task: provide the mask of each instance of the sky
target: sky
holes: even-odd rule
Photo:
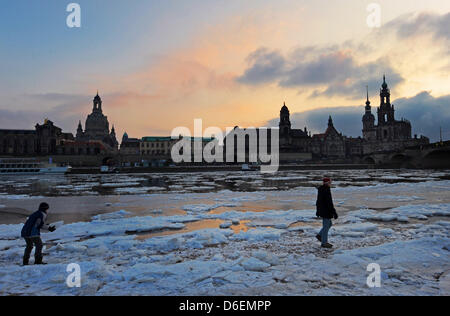
[[[83,124],[92,107],[92,100],[98,89],[103,101],[104,113],[115,127],[119,138],[125,131],[132,137],[169,135],[173,128],[183,126],[193,129],[194,119],[202,119],[204,128],[216,126],[222,129],[235,126],[248,127],[275,125],[283,102],[290,108],[294,128],[307,128],[315,133],[324,132],[330,113],[334,118],[336,128],[348,136],[361,136],[366,84],[374,110],[379,104],[379,89],[385,73],[398,119],[405,117],[413,123],[413,134],[424,134],[437,141],[440,125],[445,138],[450,139],[450,0],[397,0],[393,1],[335,0],[304,1],[300,0],[169,0],[165,1],[143,0],[78,0],[81,10],[81,28],[69,28],[66,24],[68,0],[17,0],[0,2],[0,129],[12,128],[31,129],[36,123],[48,118],[66,131],[75,132],[79,119]],[[369,27],[367,5],[377,3],[380,9],[381,24],[379,28]]]

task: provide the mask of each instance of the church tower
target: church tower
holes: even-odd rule
[[[374,130],[375,124],[375,116],[372,114],[371,109],[371,104],[369,99],[368,90],[368,85],[367,88],[367,94],[365,110],[365,115],[364,115],[362,120],[363,124],[363,136],[365,140],[371,140],[375,138],[376,134]]]
[[[81,122],[80,120],[78,126],[77,130],[76,137],[80,139],[84,136],[84,133],[82,127]]]
[[[331,115],[329,117],[328,123],[328,127],[334,127],[333,122]]]
[[[378,110],[378,125],[382,125],[387,124],[393,122],[395,122],[395,118],[394,113],[395,112],[394,107],[390,102],[390,90],[387,85],[385,76],[384,74],[383,79],[382,89],[380,89],[380,106]]]
[[[108,117],[104,115],[102,109],[102,100],[97,91],[97,93],[93,100],[93,109],[91,114],[89,114],[86,120],[84,133],[80,121],[77,131],[77,139],[86,141],[87,140],[96,140],[101,141],[106,144],[110,146],[113,150],[117,150],[118,143],[116,137],[114,125],[110,131],[109,126]]]
[[[284,104],[282,108],[281,107],[280,116],[279,128],[280,130],[280,135],[287,136],[288,136],[291,130],[291,126],[289,109],[287,107],[284,102]]]
[[[114,124],[112,125],[111,134],[110,132],[111,137],[116,138],[116,136]]]
[[[102,113],[102,101],[97,90],[97,95],[94,97],[93,102],[93,112],[97,112]]]

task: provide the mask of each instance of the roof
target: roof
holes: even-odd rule
[[[142,137],[142,141],[145,142],[151,142],[166,141],[177,140],[177,138],[168,137],[162,136],[149,136],[145,137]],[[184,138],[189,138],[191,141],[200,140],[207,142],[214,140],[214,138],[210,138],[192,137],[186,137]]]
[[[291,136],[296,137],[308,137],[308,135],[304,130],[298,129],[291,129]]]
[[[326,138],[329,134],[333,132],[340,137],[342,137],[342,135],[336,130],[334,126],[329,126],[325,132],[326,133],[317,134],[313,135],[313,139],[322,139]]]
[[[105,143],[99,140],[89,140],[85,141],[75,140],[64,140],[64,141],[63,145],[69,147],[69,146],[73,146],[86,145],[90,147],[94,146],[98,146],[103,149],[106,149]]]
[[[165,141],[170,141],[172,139],[169,135],[169,137],[161,136],[145,136],[147,137],[142,137],[142,141],[147,142]]]
[[[0,134],[36,134],[36,130],[22,130],[4,129],[0,129]]]

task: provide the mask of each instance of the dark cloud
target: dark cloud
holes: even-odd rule
[[[439,140],[439,127],[442,127],[445,140],[450,138],[450,95],[435,98],[428,92],[424,91],[411,98],[404,98],[398,99],[393,102],[395,106],[397,119],[405,118],[412,122],[413,134],[424,135],[428,137],[433,141]],[[291,115],[291,120],[293,127],[302,129],[306,126],[314,133],[320,133],[324,132],[327,126],[328,116],[332,115],[335,127],[345,135],[355,137],[362,136],[362,116],[364,113],[364,105],[359,106],[339,107],[317,109]],[[378,99],[372,101],[372,112],[376,117],[376,111]],[[276,118],[268,122],[268,126],[277,126],[280,119]]]
[[[298,88],[305,87],[325,86],[325,89],[315,89],[310,96],[315,97],[322,95],[328,96],[343,95],[356,99],[364,95],[365,85],[377,86],[381,84],[381,74],[388,73],[390,86],[395,88],[403,79],[390,65],[386,59],[380,59],[370,63],[358,64],[355,59],[350,53],[342,51],[333,51],[326,54],[314,54],[322,49],[310,47],[309,50],[299,49],[288,58],[283,57],[279,52],[262,49],[251,54],[248,59],[250,66],[237,80],[242,83],[254,85],[269,82],[276,82],[282,87]]]
[[[263,83],[270,82],[277,79],[283,73],[283,69],[285,65],[285,59],[279,52],[275,51],[270,51],[265,48],[261,48],[250,54],[247,58],[247,62],[253,66],[247,69],[241,77],[237,78],[237,82],[248,84],[259,84]]]
[[[441,15],[425,12],[426,13],[414,14],[406,14],[399,17],[386,24],[382,29],[380,33],[385,33],[388,31],[393,31],[399,39],[410,38],[418,35],[431,34],[435,40],[450,40],[450,13]]]
[[[285,73],[285,77],[280,82],[280,86],[287,87],[291,87],[307,85],[325,84],[331,82],[344,81],[350,76],[349,72],[352,72],[356,67],[354,59],[349,55],[338,52],[335,52],[320,56],[316,59],[309,62],[301,62]]]
[[[366,84],[372,92],[378,91],[378,90],[382,83],[382,79],[380,76],[380,72],[387,73],[387,81],[390,88],[396,88],[404,79],[389,66],[380,61],[380,63],[368,64],[357,69],[356,68],[351,78],[347,78],[352,83],[342,84],[338,82],[330,84],[324,91],[316,90],[310,96],[314,97],[322,95],[328,96],[341,95],[349,96],[354,99],[360,99],[364,96],[366,89]]]
[[[436,42],[435,44],[444,47],[445,51],[450,52],[450,47],[447,42],[450,38],[450,13],[443,15],[427,13],[403,15],[386,24],[363,41],[349,41],[336,45],[299,47],[286,56],[277,51],[271,51],[265,48],[258,49],[247,57],[248,67],[241,76],[237,78],[238,82],[250,85],[256,85],[264,83],[276,83],[281,87],[298,89],[302,91],[306,88],[314,88],[309,97],[328,96],[344,96],[354,99],[360,98],[363,93],[366,85],[378,87],[383,73],[388,75],[390,87],[394,88],[404,80],[391,64],[389,56],[362,63],[351,53],[357,51],[363,54],[377,49],[377,44],[393,34],[398,41],[395,45],[402,45],[401,40],[421,35],[431,35]]]

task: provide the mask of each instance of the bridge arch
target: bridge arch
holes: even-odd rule
[[[402,163],[407,162],[411,160],[411,157],[402,153],[396,153],[390,157],[390,162],[397,163]]]
[[[440,148],[431,151],[425,154],[422,159],[422,164],[424,167],[433,168],[450,168],[450,150],[447,148]]]
[[[369,156],[369,157],[364,158],[364,163],[373,165],[377,163],[376,162],[374,158]]]
[[[102,159],[102,165],[109,166],[110,166],[114,165],[116,161],[115,158],[110,156],[107,156]]]

